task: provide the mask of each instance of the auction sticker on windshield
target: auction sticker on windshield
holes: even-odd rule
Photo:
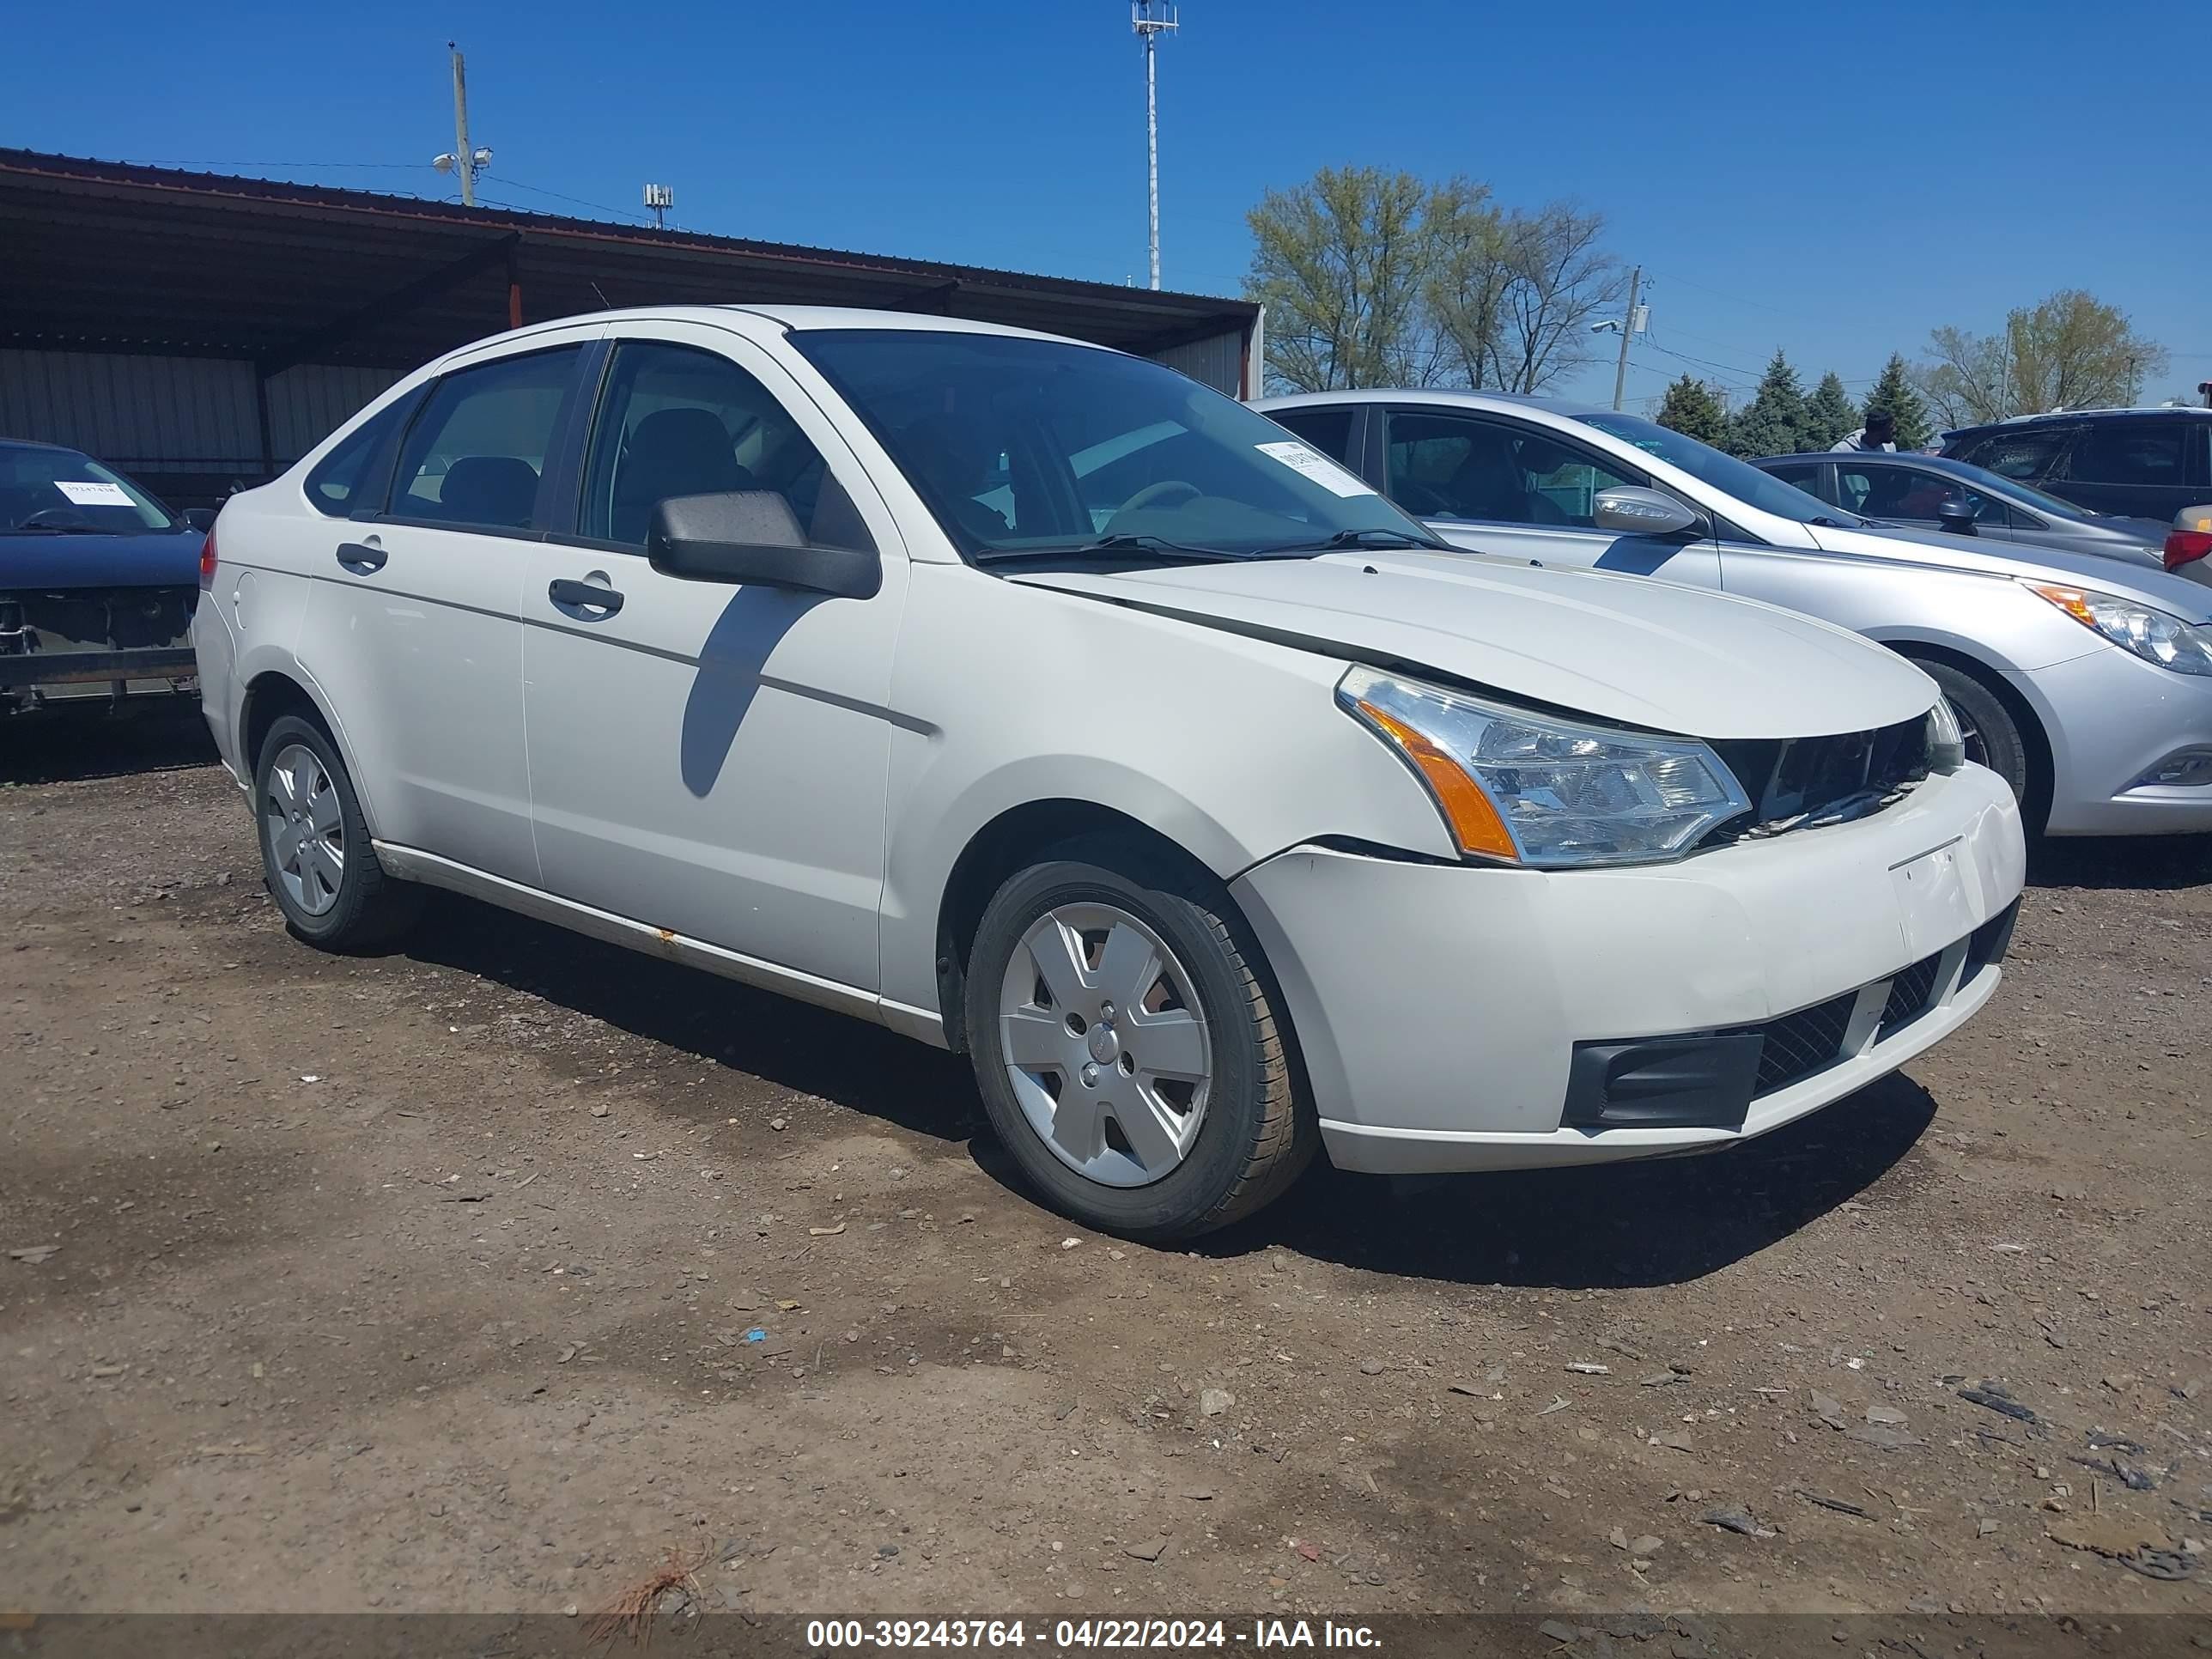
[[[1255,448],[1342,497],[1372,495],[1376,493],[1356,476],[1302,442],[1294,440],[1256,444]]]
[[[74,481],[55,480],[55,485],[72,503],[82,506],[118,506],[128,507],[133,505],[131,498],[124,489],[115,483],[100,481]]]

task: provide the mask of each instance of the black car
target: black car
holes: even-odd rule
[[[1881,524],[1982,537],[1998,541],[2095,553],[2156,566],[2170,526],[2162,522],[2099,514],[2031,486],[1960,461],[1924,454],[1850,451],[1808,453],[1758,458],[1752,464],[1829,503]]]
[[[2175,513],[2212,497],[2212,409],[2181,408],[2086,410],[2024,417],[1946,433],[1942,454],[2028,484],[2098,512],[2171,523]]]
[[[0,714],[63,704],[110,706],[127,697],[190,691],[196,684],[196,663],[188,627],[198,599],[209,514],[199,509],[179,516],[124,475],[73,449],[0,438]]]

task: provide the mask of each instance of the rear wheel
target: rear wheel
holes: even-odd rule
[[[2027,802],[2032,779],[2028,747],[2015,717],[2001,697],[1975,677],[1947,664],[1923,661],[1917,665],[1937,682],[1957,719],[1965,742],[1966,758],[1990,769],[2005,780],[2017,800]]]
[[[276,720],[263,742],[256,769],[254,799],[266,884],[295,936],[324,949],[340,952],[387,943],[411,925],[421,910],[422,890],[387,876],[377,862],[353,785],[331,738],[319,726],[296,715]]]
[[[1278,1195],[1309,1162],[1319,1138],[1310,1114],[1295,1098],[1286,1042],[1251,942],[1219,884],[1131,842],[1109,837],[1078,843],[1009,878],[984,912],[969,958],[968,1036],[981,1093],[995,1129],[1025,1174],[1055,1207],[1087,1225],[1138,1239],[1166,1240],[1201,1233],[1243,1218]]]

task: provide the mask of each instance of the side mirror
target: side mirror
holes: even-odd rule
[[[1593,501],[1593,520],[1597,528],[1620,533],[1662,538],[1703,532],[1705,521],[1702,516],[1674,497],[1653,488],[1620,484],[1597,492]]]
[[[1936,514],[1941,529],[1966,537],[1977,535],[1978,532],[1974,510],[1968,504],[1954,497],[1948,497],[1936,507]]]
[[[880,559],[875,551],[810,544],[787,499],[778,492],[755,490],[665,498],[653,510],[645,548],[650,564],[665,574],[688,580],[763,586],[856,599],[872,598],[881,587]]]
[[[182,515],[184,521],[191,530],[204,533],[210,531],[213,527],[216,515],[214,510],[202,507],[187,508]]]

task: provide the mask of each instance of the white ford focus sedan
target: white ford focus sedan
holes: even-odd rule
[[[1919,669],[1842,629],[1766,606],[1631,578],[1467,558],[1266,418],[1157,364],[1074,342],[948,319],[795,307],[615,312],[522,330],[452,353],[404,380],[279,479],[228,503],[204,556],[194,634],[208,720],[257,822],[270,893],[300,939],[336,951],[391,939],[435,885],[836,1009],[969,1055],[994,1127],[1048,1201],[1088,1224],[1140,1238],[1184,1237],[1244,1216],[1281,1191],[1316,1151],[1364,1171],[1469,1170],[1677,1153],[1735,1145],[1849,1095],[1955,1030],[1992,995],[2024,872],[2021,821],[2004,784],[1963,758],[1956,727]]]

